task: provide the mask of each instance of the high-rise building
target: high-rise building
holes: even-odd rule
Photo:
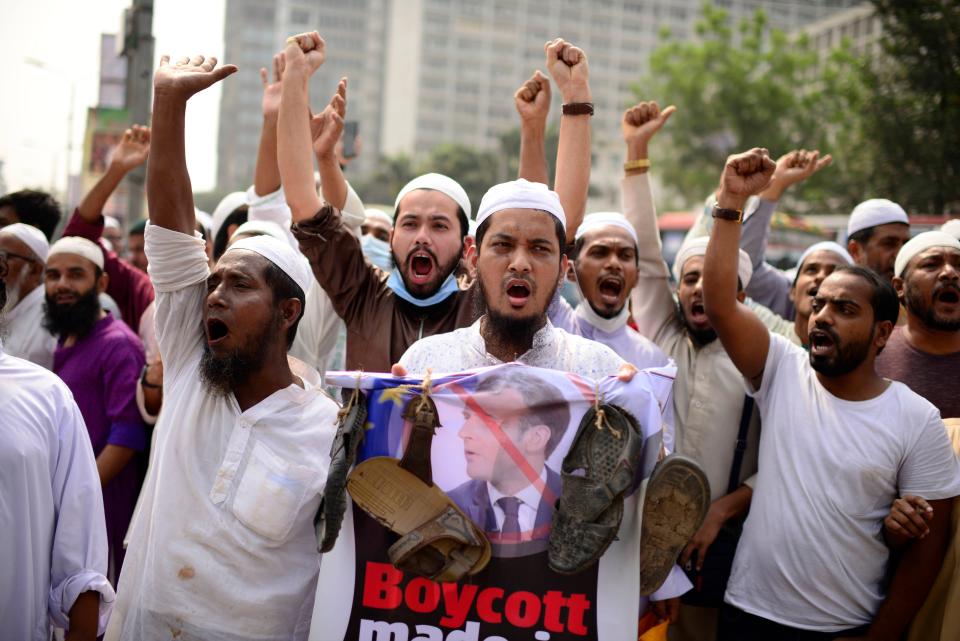
[[[328,58],[312,85],[314,110],[322,109],[341,74],[350,76],[348,119],[358,119],[363,145],[360,161],[350,172],[362,173],[382,154],[423,155],[442,142],[456,142],[482,149],[497,149],[500,134],[519,125],[511,95],[538,68],[545,72],[543,43],[558,35],[584,48],[588,55],[595,112],[593,127],[596,181],[617,177],[623,154],[619,142],[619,116],[634,101],[633,87],[646,71],[648,56],[660,42],[659,31],[666,26],[677,38],[693,38],[702,0],[355,0],[334,3],[320,0],[227,0],[225,59],[240,64],[242,78],[224,84],[221,107],[218,185],[222,188],[238,188],[251,182],[259,132],[261,86],[256,73],[291,33],[317,28],[327,41]],[[860,0],[716,0],[736,20],[750,16],[757,8],[765,8],[771,25],[789,32],[853,5]],[[560,97],[555,90],[552,118],[558,118]]]

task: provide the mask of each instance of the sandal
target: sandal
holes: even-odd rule
[[[623,497],[634,485],[642,451],[643,441],[640,428],[635,419],[626,411],[611,405],[603,404],[590,409],[584,416],[562,465],[562,487],[549,538],[548,558],[550,569],[561,574],[576,574],[596,562],[616,537],[623,514]]]
[[[328,552],[333,549],[339,533],[346,507],[346,486],[348,473],[355,462],[359,446],[363,439],[367,414],[366,398],[359,389],[353,389],[348,404],[339,411],[337,431],[331,447],[331,462],[322,498],[314,523],[319,552]]]
[[[647,485],[643,507],[640,549],[641,553],[641,595],[649,595],[660,587],[669,575],[679,555],[703,522],[710,503],[710,490],[708,480],[700,465],[692,459],[678,454],[670,454],[659,463],[651,475]]]

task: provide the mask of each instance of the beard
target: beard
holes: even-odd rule
[[[78,296],[76,302],[69,304],[57,304],[54,297],[46,294],[45,299],[43,327],[51,333],[60,338],[64,338],[70,336],[83,337],[89,332],[100,317],[101,308],[96,287],[91,287],[88,291]]]
[[[407,253],[407,262],[401,262],[391,247],[391,255],[395,269],[399,270],[400,276],[407,291],[419,298],[428,298],[440,290],[449,275],[460,267],[463,252],[461,244],[461,251],[445,264],[441,264],[435,252],[428,248],[421,245],[416,245]],[[429,254],[436,265],[437,273],[434,282],[427,285],[428,289],[421,294],[414,294],[407,274],[412,268],[409,257],[418,251],[423,251]]]
[[[275,335],[280,325],[280,316],[278,311],[273,316],[263,331],[252,337],[247,342],[225,355],[220,356],[213,354],[205,340],[203,345],[204,349],[200,362],[199,373],[201,381],[211,393],[217,396],[225,396],[247,381],[252,373],[263,367],[271,342],[268,337]]]
[[[876,327],[871,328],[870,336],[865,340],[857,342],[841,342],[840,338],[832,328],[823,326],[816,326],[817,329],[829,334],[835,346],[835,352],[832,356],[820,357],[816,356],[811,352],[809,358],[810,365],[816,371],[829,378],[839,377],[849,373],[862,364],[867,357],[875,335]]]
[[[686,329],[688,333],[697,345],[704,346],[711,343],[718,338],[716,332],[712,327],[704,329],[695,328],[692,324],[687,321],[682,305],[678,301],[676,307],[676,314],[680,321]]]
[[[476,312],[478,316],[486,316],[487,330],[490,335],[497,337],[497,342],[502,345],[515,346],[526,351],[532,344],[534,336],[545,324],[547,317],[547,309],[521,317],[505,315],[491,308],[487,302],[487,292],[483,283],[483,279],[478,277],[477,282],[480,294],[476,299]],[[546,301],[552,301],[559,285],[555,282]],[[534,284],[531,283],[531,296],[535,293]]]
[[[905,300],[907,309],[921,320],[924,326],[936,330],[948,332],[960,331],[960,318],[953,319],[940,316],[935,312],[933,304],[938,294],[945,289],[956,290],[956,285],[951,284],[937,283],[931,292],[931,304],[926,306],[922,293],[908,281],[905,284]]]

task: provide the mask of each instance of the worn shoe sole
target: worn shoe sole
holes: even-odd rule
[[[341,526],[346,507],[346,484],[348,474],[355,462],[359,446],[363,439],[367,413],[366,400],[361,391],[355,390],[357,397],[349,412],[339,418],[337,430],[331,449],[331,462],[324,491],[314,524],[320,552],[329,552],[335,545]]]
[[[710,503],[709,483],[701,467],[692,459],[676,454],[671,454],[658,464],[648,482],[643,506],[641,540],[641,580],[640,591],[642,595],[649,595],[663,584],[683,549],[702,523]]]

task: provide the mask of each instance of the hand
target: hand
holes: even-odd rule
[[[184,57],[171,66],[169,55],[162,55],[160,64],[154,76],[154,88],[156,97],[169,96],[184,100],[232,74],[238,70],[237,66],[231,64],[215,68],[218,60],[214,57],[206,58],[198,55],[191,58]]]
[[[776,168],[776,164],[769,156],[767,149],[763,148],[754,148],[749,151],[729,156],[723,170],[717,202],[721,208],[742,209],[748,197],[764,190],[769,183]]]
[[[125,173],[131,171],[145,162],[149,153],[151,132],[149,127],[138,125],[134,125],[124,132],[121,141],[113,151],[110,164]]]
[[[285,63],[284,52],[274,54],[272,63],[273,77],[273,82],[269,82],[269,74],[266,68],[261,68],[260,75],[263,88],[262,107],[262,113],[265,119],[275,119],[278,115],[280,106],[281,94],[281,82]]]
[[[681,604],[679,596],[661,601],[651,601],[650,605],[657,618],[661,621],[667,620],[672,624],[678,623]]]
[[[592,102],[589,86],[589,74],[586,56],[582,50],[565,41],[561,37],[546,43],[544,47],[548,72],[556,83],[563,99],[564,103],[583,102]]]
[[[922,498],[912,494],[896,499],[892,505],[890,513],[884,520],[884,526],[888,533],[897,537],[908,538],[923,538],[930,532],[929,525],[933,518],[933,508]]]
[[[809,151],[801,149],[792,151],[780,157],[776,163],[776,169],[770,184],[761,195],[765,200],[775,201],[779,199],[784,191],[791,186],[807,179],[832,163],[832,156],[828,154],[821,159],[819,150]]]
[[[325,62],[325,43],[317,31],[300,34],[288,38],[284,49],[285,59],[284,72],[295,71],[309,77]]]
[[[630,382],[639,371],[633,364],[625,362],[620,367],[617,373],[617,378],[622,382]]]
[[[328,105],[322,112],[311,117],[311,134],[314,152],[318,159],[335,157],[335,148],[342,135],[344,119],[346,111],[346,94],[347,78],[343,77],[340,81],[336,92]]]
[[[514,94],[515,107],[523,122],[528,122],[544,128],[546,123],[551,101],[551,91],[549,79],[538,69],[531,78],[526,81]]]
[[[704,560],[708,550],[716,538],[725,521],[712,504],[702,524],[685,547],[678,560],[678,564],[688,569],[693,552],[697,552],[696,571],[702,570]]]
[[[163,364],[159,354],[155,359],[150,362],[146,370],[145,379],[146,383],[159,387],[162,387],[163,383]]]
[[[391,365],[391,375],[395,377],[406,377],[408,373],[405,367],[404,367],[398,363]]]
[[[676,110],[675,106],[669,106],[661,111],[656,100],[647,102],[641,102],[625,111],[622,120],[622,133],[625,141],[630,148],[642,150],[642,156],[646,157],[647,146],[650,140],[663,126]]]

